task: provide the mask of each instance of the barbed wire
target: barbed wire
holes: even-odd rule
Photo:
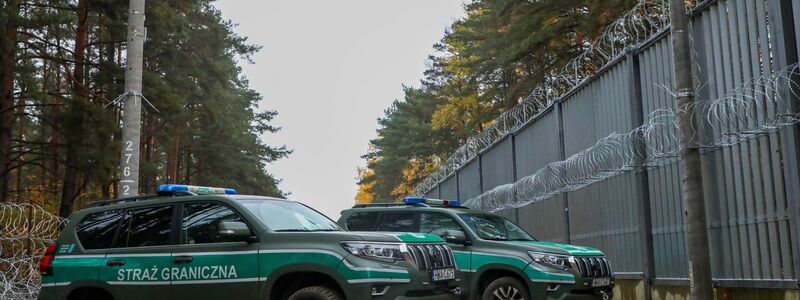
[[[41,278],[38,268],[38,262],[44,254],[46,247],[55,242],[60,228],[65,224],[66,220],[51,213],[42,207],[35,204],[19,203],[0,203],[0,299],[35,299],[39,292],[41,283]]]
[[[662,108],[652,111],[643,125],[625,133],[613,133],[599,140],[592,146],[563,160],[551,163],[532,174],[512,183],[499,186],[465,202],[466,207],[494,211],[525,206],[537,201],[545,200],[559,193],[570,192],[615,176],[649,167],[656,167],[676,162],[682,150],[688,147],[707,149],[732,146],[741,142],[776,132],[782,128],[800,123],[800,114],[791,110],[800,95],[800,67],[795,64],[768,76],[760,76],[746,81],[728,93],[716,99],[700,100],[689,106],[676,108]],[[696,127],[691,129],[693,135],[688,144],[681,146],[677,116],[682,113],[695,115]]]

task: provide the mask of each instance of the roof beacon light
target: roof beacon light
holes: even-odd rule
[[[417,204],[422,204],[442,206],[446,206],[457,207],[461,206],[460,201],[456,200],[431,199],[428,198],[414,197],[408,197],[403,199],[404,203],[412,205]]]
[[[222,194],[233,195],[238,194],[236,190],[228,188],[211,187],[199,186],[188,185],[174,184],[163,184],[158,186],[157,191],[156,189],[157,194],[171,194],[177,192],[187,192],[206,195],[211,194]]]

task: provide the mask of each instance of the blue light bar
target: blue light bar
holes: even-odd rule
[[[159,194],[168,194],[176,192],[189,192],[197,194],[201,194],[205,195],[210,194],[222,194],[233,195],[238,194],[236,190],[228,188],[209,187],[188,185],[174,184],[163,184],[159,185],[156,191]]]
[[[419,204],[435,205],[440,206],[446,206],[457,207],[461,206],[460,201],[456,200],[431,199],[428,198],[416,197],[408,197],[403,199],[404,203],[412,205]]]

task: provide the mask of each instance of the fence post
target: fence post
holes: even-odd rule
[[[476,162],[478,165],[478,173],[479,181],[478,186],[479,184],[479,190],[478,195],[482,195],[484,193],[484,189],[483,184],[484,184],[483,171],[483,166],[482,153],[478,152],[477,156],[476,157]]]
[[[460,188],[459,175],[459,171],[457,168],[454,173],[455,179],[456,200],[464,201],[469,199],[462,199],[461,197]]]
[[[555,103],[555,112],[557,116],[558,120],[558,140],[559,138],[558,146],[559,160],[563,161],[566,159],[565,146],[564,127],[562,106],[562,102],[560,100]],[[567,245],[571,243],[570,228],[569,211],[568,192],[563,192],[565,193],[561,193],[562,199],[562,203],[564,218],[564,241]]]
[[[797,163],[800,158],[800,128],[797,124],[780,131],[781,142],[784,159],[784,168],[785,186],[788,202],[790,229],[793,236],[792,251],[793,250],[795,279],[800,279],[800,228],[800,219],[800,201],[797,197],[800,193],[800,168]],[[798,48],[795,27],[794,10],[791,0],[768,0],[768,12],[771,21],[770,25],[773,35],[775,51],[774,62],[774,70],[776,71],[798,62]],[[783,91],[782,97],[788,100],[788,108],[791,113],[799,113],[797,100],[793,92]],[[789,79],[794,82],[800,82],[800,78],[793,76]]]
[[[516,155],[516,136],[515,132],[510,134],[511,149],[512,171],[512,184],[515,183],[519,180],[518,175]],[[515,222],[519,223],[521,222],[520,217],[520,207],[514,208],[515,218]],[[511,198],[513,196],[512,203],[517,203],[517,199],[516,192],[512,185]]]
[[[642,255],[641,259],[642,267],[642,277],[644,285],[644,299],[648,300],[652,299],[652,295],[651,284],[655,274],[653,247],[652,228],[651,205],[649,183],[649,171],[645,165],[647,153],[646,144],[645,146],[642,138],[638,144],[634,145],[639,151],[645,155],[644,159],[635,162],[637,175],[635,187],[636,185],[637,210],[639,222],[639,237],[642,249]],[[626,56],[626,60],[628,63],[630,75],[630,90],[631,112],[633,129],[643,125],[645,116],[642,94],[641,78],[638,52],[638,48],[629,52]],[[640,137],[644,134],[638,131],[636,134]]]

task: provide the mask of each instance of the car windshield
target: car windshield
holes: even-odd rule
[[[341,227],[336,223],[324,215],[300,203],[286,201],[268,200],[240,200],[239,202],[271,230],[276,231],[342,231]]]
[[[460,216],[465,222],[481,239],[507,241],[535,241],[534,237],[529,234],[513,222],[501,216],[490,214],[460,214]]]

